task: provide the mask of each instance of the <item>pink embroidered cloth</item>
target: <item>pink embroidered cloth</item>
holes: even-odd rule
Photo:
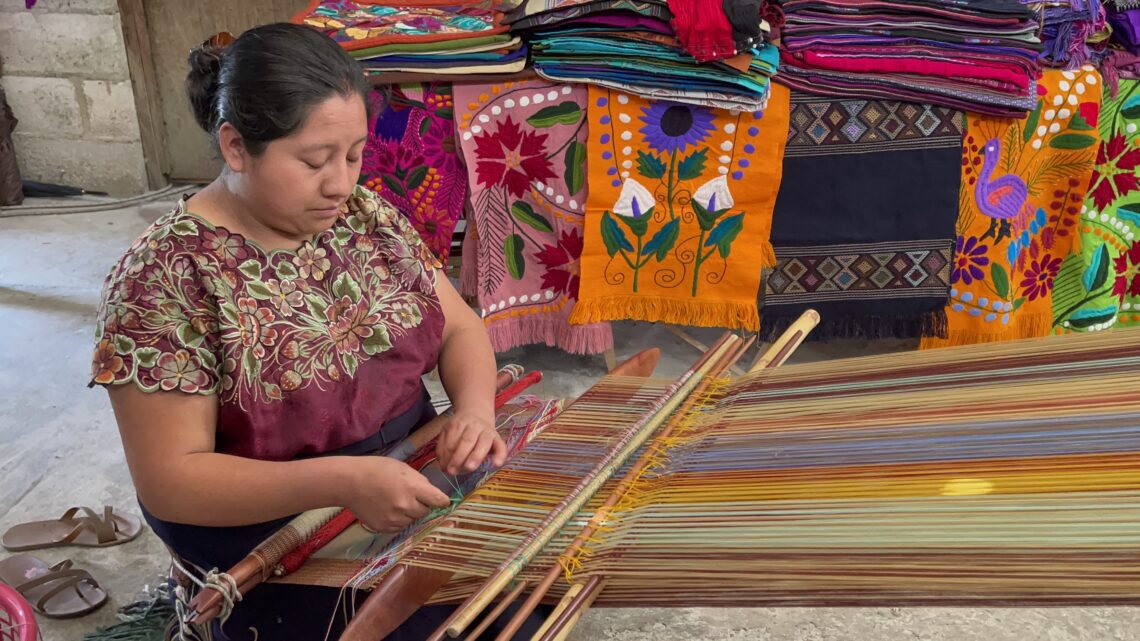
[[[455,86],[456,124],[471,189],[470,229],[464,246],[465,289],[476,298],[494,348],[501,352],[524,344],[543,343],[574,353],[599,353],[614,345],[608,322],[571,326],[567,320],[577,300],[586,198],[586,88],[535,80],[518,83]]]

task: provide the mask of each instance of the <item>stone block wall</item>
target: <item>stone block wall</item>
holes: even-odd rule
[[[137,117],[116,0],[40,0],[28,11],[21,0],[0,0],[0,81],[19,124],[13,137],[22,174],[27,179],[70,185],[122,195],[134,195],[146,190],[146,176]]]

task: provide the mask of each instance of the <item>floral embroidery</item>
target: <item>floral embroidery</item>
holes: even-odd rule
[[[1136,297],[1140,296],[1140,242],[1134,242],[1128,252],[1123,252],[1115,259],[1114,266],[1117,273],[1113,288],[1113,294],[1119,297],[1122,302],[1126,296]]]
[[[542,251],[536,253],[536,257],[545,269],[542,278],[542,287],[567,295],[576,301],[580,284],[579,261],[583,247],[583,240],[577,228],[573,228],[568,232],[561,232],[557,245],[544,245]]]
[[[704,142],[715,129],[713,114],[707,109],[690,105],[663,101],[656,101],[642,108],[643,115],[638,119],[647,124],[639,130],[648,146],[659,153],[666,154],[682,153],[690,146],[694,146]]]
[[[479,156],[477,174],[480,185],[490,188],[503,186],[511,196],[518,198],[525,194],[532,182],[548,181],[555,178],[550,162],[545,156],[547,134],[524,130],[508,116],[495,132],[487,131],[476,138],[476,150]]]
[[[326,257],[328,252],[323,248],[314,248],[307,243],[298,251],[294,262],[298,268],[301,279],[308,279],[310,275],[314,278],[319,280],[323,278],[325,273],[331,266],[331,262]]]
[[[101,384],[107,384],[115,380],[116,375],[123,370],[124,364],[123,359],[116,354],[115,346],[108,340],[104,339],[99,342],[95,354],[92,374],[95,382]]]
[[[1047,255],[1039,261],[1033,260],[1025,271],[1021,283],[1025,294],[1030,301],[1046,296],[1052,290],[1054,280],[1060,268],[1062,260],[1060,257],[1052,257]]]
[[[234,402],[247,411],[252,403],[280,400],[287,393],[351,378],[364,360],[392,349],[393,343],[424,327],[425,318],[439,319],[439,303],[434,294],[434,268],[439,266],[409,223],[369,192],[361,190],[345,205],[340,223],[294,252],[266,253],[223,228],[214,229],[180,208],[160,220],[132,248],[109,279],[92,366],[92,382],[104,385],[136,380],[142,389],[202,393],[222,392],[222,402]]]
[[[1137,175],[1137,169],[1140,165],[1140,149],[1130,145],[1123,134],[1118,133],[1100,147],[1096,161],[1097,168],[1093,176],[1091,194],[1097,209],[1105,209],[1116,199],[1124,197],[1140,188],[1140,179]]]
[[[976,280],[982,280],[986,277],[981,269],[988,266],[990,261],[986,254],[989,246],[979,243],[977,238],[972,236],[968,238],[958,236],[955,249],[955,262],[951,277],[951,283],[956,283],[960,281],[965,284],[969,284]]]
[[[206,242],[206,247],[213,251],[216,256],[231,268],[236,266],[239,259],[244,258],[246,253],[241,240],[233,236],[228,230],[222,229],[204,231],[203,236]]]
[[[361,350],[363,341],[372,337],[374,333],[372,326],[378,322],[379,316],[375,314],[369,314],[369,306],[362,302],[354,302],[347,296],[346,295],[325,310],[327,319],[332,325],[329,330],[338,352],[353,354]]]
[[[186,350],[179,350],[174,353],[165,353],[158,357],[155,376],[159,382],[160,388],[164,391],[180,391],[193,394],[208,387],[210,378],[202,369],[200,361],[197,356],[193,356]]]
[[[468,185],[456,138],[452,89],[450,83],[425,83],[393,87],[383,93],[372,93],[375,116],[370,125],[370,135],[364,151],[360,183],[377,192],[410,221],[434,255],[446,262],[450,252],[453,232],[467,202]]]
[[[280,281],[273,279],[266,282],[266,286],[271,295],[270,301],[279,313],[283,316],[287,317],[292,315],[294,308],[299,308],[303,303],[303,293],[299,291],[295,282],[291,280]]]

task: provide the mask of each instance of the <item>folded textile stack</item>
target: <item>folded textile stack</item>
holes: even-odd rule
[[[1017,0],[789,0],[783,3],[786,22],[782,31],[781,83],[812,93],[842,97],[876,97],[932,104],[996,115],[1023,115],[1037,104],[1036,80],[1041,47],[1035,13]]]
[[[420,4],[391,1],[317,0],[296,16],[293,21],[319,29],[341,44],[371,74],[394,72],[449,75],[518,72],[525,67],[527,59],[526,47],[519,38],[511,35],[502,23],[503,15],[490,0],[460,1],[449,5],[440,3]]]
[[[1067,0],[1061,1],[1021,0],[1021,2],[1038,12],[1043,46],[1041,61],[1049,66],[1067,69],[1077,69],[1090,62],[1098,62],[1105,56],[1106,48],[1100,45],[1107,40],[1108,34],[1105,8],[1099,0]]]
[[[532,49],[534,66],[539,75],[553,81],[589,83],[646,97],[729,109],[760,110],[767,104],[770,77],[776,73],[779,51],[771,44],[754,41],[763,37],[741,32],[738,38],[731,35],[725,40],[704,38],[694,25],[684,25],[687,43],[710,61],[703,64],[687,50],[674,27],[675,18],[665,0],[529,0],[506,17],[513,34],[526,36]],[[761,34],[759,8],[754,3],[756,28],[753,34]],[[751,49],[737,53],[738,43],[747,44]]]

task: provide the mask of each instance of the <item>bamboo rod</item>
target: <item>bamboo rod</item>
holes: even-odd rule
[[[484,619],[467,637],[465,641],[477,641],[480,636],[518,597],[527,587],[527,582],[521,580],[516,587],[509,593],[501,601]]]
[[[556,618],[552,618],[552,622],[548,630],[542,636],[538,637],[533,641],[552,641],[564,631],[568,631],[567,627],[570,622],[575,620],[588,608],[587,603],[591,603],[601,591],[604,586],[604,579],[600,576],[591,576],[583,586],[579,593],[573,598],[564,610]]]
[[[531,641],[537,641],[543,637],[554,622],[556,617],[566,610],[566,609],[575,599],[582,590],[585,584],[572,584],[551,614],[531,637]]]
[[[724,353],[734,348],[739,338],[731,334],[727,334],[714,345],[712,352],[704,355],[672,386],[671,390],[653,412],[629,428],[619,448],[598,462],[571,494],[564,499],[558,509],[545,519],[542,527],[524,540],[498,567],[496,572],[473,593],[428,640],[441,641],[445,633],[454,638],[463,632],[472,622],[525,566],[565,525],[573,516],[612,475],[616,469],[644,443],[658,426],[669,416],[704,378],[711,365],[722,358]]]
[[[819,323],[821,318],[817,311],[808,309],[795,321],[787,329],[769,348],[755,360],[749,369],[749,373],[753,373],[762,369],[777,367],[783,364]]]

